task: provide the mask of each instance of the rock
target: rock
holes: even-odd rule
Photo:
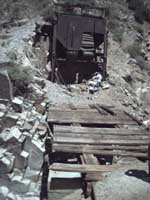
[[[12,180],[12,182],[11,191],[12,191],[19,194],[27,193],[29,189],[31,181],[31,180],[24,178],[22,178],[22,176],[17,175],[19,176],[14,176]]]
[[[0,189],[0,200],[5,200],[7,195],[8,195],[9,191],[9,189],[5,186],[1,186]]]
[[[9,134],[6,136],[5,141],[6,142],[11,143],[15,144],[13,143],[18,143],[19,142],[19,138],[20,138],[22,134],[20,130],[16,127],[12,127],[10,130]]]
[[[6,200],[18,200],[15,194],[11,193],[10,192],[7,196]]]
[[[6,114],[4,112],[0,112],[0,118],[1,118]]]
[[[80,94],[81,90],[79,86],[77,85],[71,85],[70,84],[69,89],[70,92]]]
[[[3,154],[0,158],[0,173],[2,174],[6,173],[10,173],[13,169],[15,162],[15,158],[12,153],[7,152]]]
[[[21,97],[22,98],[15,97],[12,101],[12,105],[13,109],[17,112],[21,112],[22,110],[23,102],[23,98]]]
[[[27,132],[22,133],[25,135],[26,139],[25,140],[24,147],[23,148],[25,152],[26,150],[26,152],[30,153],[31,146],[32,146],[31,142],[32,138],[30,134]]]
[[[45,150],[43,146],[43,143],[39,140],[35,141],[34,138],[32,141],[30,153],[28,164],[28,167],[29,165],[30,169],[35,170],[41,170],[41,169],[43,162],[43,154]]]
[[[32,192],[36,194],[40,193],[41,187],[41,182],[39,185],[39,182],[35,183],[36,182],[31,182],[29,192]]]
[[[0,104],[0,111],[2,112],[6,112],[7,109],[5,105],[4,104]]]
[[[136,59],[130,58],[127,64],[134,65],[138,64],[137,63]]]
[[[37,128],[38,133],[40,138],[42,138],[46,136],[47,131],[47,127],[44,123],[43,125],[39,124],[39,126]]]
[[[5,186],[6,187],[10,190],[11,184],[11,177],[10,179],[9,174],[1,174],[0,172],[0,188]]]
[[[11,101],[12,99],[13,94],[12,85],[9,77],[7,71],[1,71],[0,74],[0,99]]]
[[[18,119],[18,114],[13,113],[9,113],[3,117],[2,120],[1,124],[3,129],[6,128],[12,128],[10,127],[15,126]]]
[[[38,170],[33,170],[29,168],[31,167],[27,167],[24,175],[24,178],[27,178],[33,181],[33,182],[37,182],[39,178],[40,171]]]
[[[35,107],[37,112],[41,114],[44,114],[46,107],[41,104],[36,104]]]
[[[141,162],[137,159],[132,157],[119,157],[115,156],[113,161],[119,164],[123,164],[121,165],[126,164],[132,164],[130,163],[134,164],[132,163],[137,163]]]
[[[142,122],[145,128],[148,130],[150,129],[150,116],[149,119],[147,119]]]
[[[103,82],[102,84],[102,88],[103,90],[111,88],[110,87],[110,86],[107,82]]]
[[[29,153],[25,151],[23,151],[19,154],[15,155],[16,160],[15,161],[15,168],[16,168],[21,170],[26,168],[28,163],[28,161]]]
[[[22,128],[21,129],[21,130],[26,131],[30,131],[32,129],[32,125],[30,123],[26,122],[25,122]]]
[[[39,200],[39,197],[34,195],[31,196],[30,194],[28,197],[24,197],[26,196],[22,197],[22,200]],[[43,198],[43,200],[44,200],[44,199]]]

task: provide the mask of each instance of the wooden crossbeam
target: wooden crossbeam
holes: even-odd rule
[[[71,126],[63,126],[55,125],[54,128],[55,133],[59,132],[63,134],[63,133],[66,134],[72,134],[70,133],[77,134],[91,134],[91,136],[95,134],[96,136],[97,134],[104,135],[122,135],[120,136],[125,135],[148,135],[148,136],[150,135],[148,131],[146,131],[143,129],[139,127],[137,128],[132,129],[118,128],[91,128],[87,127]]]
[[[67,143],[74,144],[92,144],[99,145],[97,144],[101,145],[104,144],[108,145],[106,144],[117,145],[145,145],[149,143],[149,140],[147,139],[129,139],[131,138],[127,139],[121,139],[117,140],[113,139],[105,139],[85,138],[81,138],[75,137],[77,138],[67,137],[60,137],[54,136],[54,142],[58,143],[62,143],[67,144]]]
[[[79,153],[86,153],[84,152],[91,153],[98,154],[100,150],[118,150],[129,151],[146,152],[148,148],[148,146],[146,145],[127,146],[123,145],[122,146],[120,145],[86,145],[78,144],[80,145],[70,144],[66,144],[54,143],[53,146],[53,150],[56,151],[68,152]]]
[[[68,123],[73,124],[71,123],[89,124],[107,124],[105,125],[112,124],[128,124],[132,125],[137,123],[129,117],[124,114],[119,114],[114,116],[108,115],[100,115],[97,111],[97,115],[96,113],[89,112],[89,114],[86,113],[88,112],[77,112],[72,110],[68,112],[69,111],[58,111],[50,110],[49,113],[48,118],[48,122],[53,123],[57,123],[59,124],[64,123]]]
[[[112,134],[108,135],[94,134],[90,133],[92,134],[87,134],[73,133],[69,133],[55,132],[54,139],[60,137],[60,138],[64,137],[64,139],[72,138],[73,140],[77,138],[83,139],[87,140],[86,139],[90,138],[94,140],[131,140],[129,141],[138,140],[148,140],[149,138],[149,136],[147,135],[142,134],[144,135],[110,135]]]
[[[51,165],[50,165],[49,169],[53,171],[56,171],[71,172],[87,173],[106,172],[110,172],[119,168],[121,166],[115,165],[90,165],[84,164],[86,165],[78,164],[65,164],[59,163],[55,163]]]

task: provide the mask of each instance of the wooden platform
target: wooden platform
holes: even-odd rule
[[[116,169],[115,166],[101,166],[98,157],[105,158],[105,157],[122,156],[141,158],[150,160],[150,144],[150,132],[145,130],[141,125],[139,121],[135,119],[127,113],[110,106],[96,104],[85,108],[78,108],[71,105],[70,107],[64,109],[60,108],[53,108],[49,110],[48,121],[50,125],[52,131],[51,136],[52,153],[77,154],[79,158],[79,163],[74,164],[66,163],[53,163],[50,167],[51,170],[61,171],[74,172],[86,173],[85,180],[90,181],[101,180],[101,174],[105,171],[111,171],[114,169]],[[91,187],[90,194],[92,191],[92,184],[90,185],[87,181],[87,185]],[[150,168],[150,161],[149,166]]]

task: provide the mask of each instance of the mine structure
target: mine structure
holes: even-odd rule
[[[83,190],[84,197],[89,199],[96,200],[95,183],[102,180],[106,173],[119,169],[122,165],[116,164],[115,159],[125,157],[133,157],[148,163],[149,173],[150,175],[150,152],[149,131],[145,130],[140,121],[128,113],[110,105],[94,104],[89,104],[87,108],[84,105],[80,107],[71,104],[65,107],[50,107],[48,110],[48,116],[47,120],[48,126],[48,136],[46,140],[46,154],[48,155],[43,165],[43,171],[41,195],[42,199],[53,199],[53,194],[60,190],[69,186],[61,182],[58,176],[60,171],[66,174],[66,180],[69,173],[80,173],[79,181]],[[49,80],[67,84],[70,83],[80,83],[84,80],[89,80],[92,74],[96,72],[102,76],[102,81],[105,81],[107,74],[107,24],[105,13],[106,9],[82,4],[69,4],[56,3],[56,9],[55,16],[46,19],[47,23],[42,26],[40,34],[45,37],[49,37],[49,45],[47,61],[47,67],[49,75]],[[54,179],[59,179],[57,184],[58,188],[54,188],[53,183]],[[53,176],[50,174],[54,172]]]
[[[90,7],[86,7],[86,9],[81,5],[70,5],[64,6],[60,4],[55,5],[63,7],[65,11],[71,10],[73,12],[58,12],[52,29],[53,31],[53,35],[51,39],[50,51],[51,67],[51,73],[50,78],[53,82],[57,76],[61,76],[67,82],[79,81],[80,82],[84,79],[89,78],[91,74],[97,71],[101,72],[105,80],[106,74],[107,52],[107,38],[106,19],[102,16],[96,16],[92,15],[93,10],[102,11],[99,13],[104,13],[104,9],[100,8]]]
[[[105,9],[103,8],[82,4],[66,4],[59,3],[55,4],[56,10],[54,16],[48,19],[50,25],[44,24],[41,29],[41,35],[49,36],[49,53],[47,62],[49,66],[49,79],[53,82],[59,79],[61,83],[73,83],[75,82],[80,83],[84,80],[90,78],[93,73],[98,72],[102,74],[103,80],[105,80],[106,76],[107,54],[107,22],[105,16]]]

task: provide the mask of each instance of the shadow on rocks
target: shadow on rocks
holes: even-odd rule
[[[133,170],[129,170],[126,172],[124,173],[128,176],[131,176],[139,179],[144,181],[145,182],[150,183],[150,174],[149,174],[145,171],[144,170],[140,170],[132,169]]]

